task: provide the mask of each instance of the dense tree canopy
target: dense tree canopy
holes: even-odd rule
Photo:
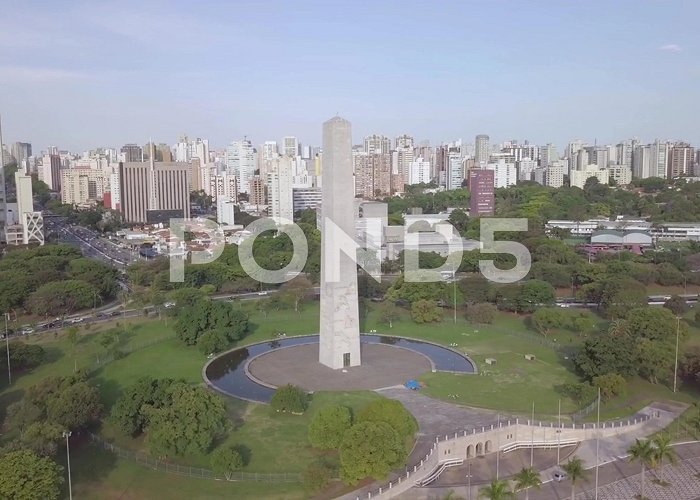
[[[28,450],[21,450],[8,453],[0,457],[0,498],[23,500],[49,500],[58,499],[60,495],[60,488],[63,482],[63,468],[58,465],[50,459],[42,457]]]
[[[188,345],[194,345],[207,332],[219,331],[229,342],[242,338],[248,330],[248,319],[246,314],[236,309],[229,303],[221,301],[199,300],[192,305],[183,307],[180,311],[175,328],[180,338]]]
[[[352,416],[349,408],[339,405],[323,407],[319,412],[314,415],[309,425],[308,435],[311,445],[316,448],[325,449],[338,449],[341,445],[344,433],[349,429],[352,423]]]
[[[404,442],[397,433],[389,424],[383,422],[365,421],[353,425],[345,434],[340,450],[341,476],[344,482],[353,485],[366,477],[381,479],[385,478],[392,468],[398,466],[405,461],[407,454]]]

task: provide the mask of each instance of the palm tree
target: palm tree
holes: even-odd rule
[[[663,480],[663,466],[664,460],[668,460],[673,466],[677,461],[677,456],[675,451],[671,445],[671,439],[669,435],[661,434],[653,438],[654,452],[654,460],[658,461],[661,474]]]
[[[572,484],[571,493],[571,500],[575,500],[575,487],[576,483],[579,479],[583,479],[589,473],[584,467],[583,461],[578,457],[575,456],[569,460],[562,468],[567,475],[570,479]]]
[[[645,472],[648,467],[653,467],[655,464],[655,449],[650,440],[642,440],[636,439],[634,445],[628,449],[628,453],[630,454],[629,461],[632,462],[638,461],[641,465],[641,489],[640,496],[642,500],[646,497],[644,496],[645,484]]]
[[[540,488],[541,482],[540,475],[538,471],[531,467],[527,468],[524,468],[513,477],[516,482],[515,489],[517,491],[525,489],[525,500],[529,500],[529,489],[532,487]]]
[[[492,480],[489,486],[484,487],[479,490],[479,497],[488,500],[505,500],[514,499],[515,497],[514,493],[509,488],[508,482],[504,480]]]
[[[624,336],[628,331],[628,324],[626,320],[622,319],[616,319],[611,322],[608,329],[608,332],[611,336],[618,337]]]

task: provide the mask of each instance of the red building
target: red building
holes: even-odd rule
[[[470,217],[493,216],[495,207],[494,184],[494,171],[483,169],[470,169],[468,179],[468,188],[471,194],[470,203]]]

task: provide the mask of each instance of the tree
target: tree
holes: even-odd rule
[[[271,407],[278,412],[287,412],[297,414],[301,414],[308,408],[308,396],[306,392],[299,387],[289,384],[278,388],[273,395],[271,402]]]
[[[134,437],[142,433],[148,424],[148,411],[152,408],[158,409],[171,404],[171,396],[170,387],[176,382],[172,379],[156,379],[149,377],[142,377],[124,391],[122,395],[116,402],[112,408],[111,419],[124,434]]]
[[[518,308],[519,312],[532,312],[538,307],[554,304],[556,295],[552,285],[544,281],[532,279],[524,282],[520,287],[518,297]]]
[[[74,430],[84,428],[90,424],[98,420],[102,410],[102,406],[99,393],[97,389],[85,382],[77,382],[62,390],[49,400],[47,406],[47,420],[50,422],[60,424],[66,429]]]
[[[393,326],[393,322],[397,321],[400,317],[401,313],[399,308],[395,304],[390,301],[386,301],[380,306],[379,311],[380,315],[379,320],[384,324],[388,324],[391,329]]]
[[[514,499],[515,495],[509,488],[508,482],[504,480],[492,480],[489,485],[479,489],[479,497],[488,500],[505,500]]]
[[[442,313],[440,309],[434,301],[426,300],[419,300],[411,304],[411,314],[413,321],[419,324],[434,322],[440,322],[442,319]]]
[[[226,334],[226,331],[222,329],[217,329],[208,331],[200,336],[197,342],[198,347],[203,354],[217,353],[225,350],[229,343],[229,340]]]
[[[608,374],[597,376],[592,379],[593,386],[599,388],[601,392],[601,397],[605,402],[617,396],[624,394],[626,387],[626,380],[620,375],[616,373],[608,373]]]
[[[640,495],[641,499],[645,498],[644,492],[645,490],[645,475],[646,469],[654,467],[656,462],[655,451],[653,444],[650,440],[642,440],[636,439],[634,445],[628,449],[630,463],[637,462],[641,463],[641,488]]]
[[[223,433],[226,425],[226,408],[221,398],[202,387],[176,383],[169,388],[171,400],[171,404],[157,409],[148,409],[148,426],[149,442],[154,451],[162,456],[172,454],[183,455],[187,453],[202,453],[208,450],[215,439]]]
[[[629,334],[629,326],[627,321],[623,319],[614,319],[610,324],[608,330],[608,335],[615,337],[619,337],[624,336]]]
[[[573,456],[565,465],[561,466],[570,479],[571,483],[571,500],[575,500],[575,487],[577,482],[581,479],[585,478],[588,472],[584,467],[583,461],[578,456]]]
[[[33,313],[40,316],[45,316],[71,313],[81,309],[86,309],[92,306],[94,297],[97,292],[94,287],[80,280],[66,280],[64,281],[56,281],[44,284],[29,296],[25,304],[28,309]]]
[[[666,460],[673,465],[675,465],[677,461],[677,455],[671,444],[671,439],[669,435],[665,434],[659,434],[653,438],[654,454],[654,462],[659,464],[662,476],[663,476],[664,461]]]
[[[685,314],[688,310],[688,306],[686,300],[678,295],[674,295],[665,302],[663,307],[668,309],[672,312],[674,316],[681,316]]]
[[[50,459],[39,456],[30,450],[20,450],[8,453],[0,458],[0,498],[23,500],[51,500],[60,498],[60,487],[63,482],[63,468],[58,465]]]
[[[319,412],[314,415],[309,425],[308,433],[309,441],[313,447],[323,449],[338,449],[341,445],[344,433],[352,426],[352,416],[349,408],[340,405],[323,407]]]
[[[200,336],[209,331],[216,330],[221,330],[229,341],[238,340],[244,336],[248,329],[248,318],[246,314],[233,308],[230,303],[220,301],[198,300],[192,305],[185,305],[180,311],[175,328],[180,338],[188,345],[196,344]]]
[[[630,311],[627,322],[630,335],[636,339],[645,339],[662,341],[667,342],[675,342],[676,330],[679,326],[681,335],[685,336],[687,328],[684,323],[678,324],[675,316],[669,309],[663,308],[652,308],[647,306]]]
[[[26,344],[22,342],[11,342],[9,345],[10,361],[12,369],[31,369],[37,367],[44,361],[46,354],[44,349],[40,345],[34,344]],[[0,356],[0,366],[6,368],[7,361],[5,356]]]
[[[679,376],[683,381],[697,385],[700,384],[700,346],[693,346],[688,348],[687,348],[682,357],[679,364]]]
[[[218,448],[212,453],[211,460],[211,466],[214,472],[225,477],[228,481],[233,477],[233,472],[240,470],[244,465],[243,457],[242,456],[235,446],[227,445]]]
[[[406,409],[400,401],[383,398],[371,402],[364,407],[359,413],[357,417],[357,422],[383,422],[388,424],[402,439],[407,438],[412,438],[417,431],[418,427],[414,418],[410,412]]]
[[[636,343],[635,360],[637,364],[639,374],[644,377],[652,383],[656,384],[661,380],[666,380],[672,376],[672,369],[674,365],[674,349],[672,344],[668,342],[656,341],[643,338]]]
[[[469,276],[464,278],[457,283],[467,304],[479,302],[483,302],[485,298],[489,297],[491,294],[491,283],[485,278],[481,274],[473,276]]]
[[[579,373],[589,380],[597,376],[609,373],[616,373],[624,377],[628,377],[637,373],[639,369],[635,354],[637,347],[635,341],[629,336],[621,337],[599,336],[585,341],[582,347],[574,357],[574,362]]]
[[[58,424],[47,422],[34,422],[28,425],[20,437],[20,441],[23,447],[43,456],[54,456],[63,437],[63,432],[65,428]]]
[[[647,307],[647,292],[644,286],[636,280],[625,278],[620,279],[616,278],[610,278],[594,284],[598,288],[597,301],[602,313],[607,317],[611,319],[626,318],[630,315],[630,311],[636,308]]]
[[[535,311],[531,318],[532,323],[538,331],[546,337],[552,328],[558,328],[564,325],[566,318],[565,314],[558,308],[540,308]]]
[[[540,473],[531,467],[528,468],[524,468],[513,477],[516,482],[515,487],[516,491],[525,490],[525,500],[529,500],[529,489],[534,487],[539,489],[541,484]]]
[[[586,314],[582,313],[582,314],[575,316],[571,319],[571,328],[576,332],[580,334],[585,334],[592,331],[596,328],[596,322],[590,314]]]
[[[295,312],[299,312],[299,307],[309,296],[313,289],[313,285],[304,275],[299,275],[283,285],[282,290],[287,293],[289,293],[292,298]]]
[[[383,422],[370,422],[366,421],[355,424],[346,432],[340,450],[341,476],[345,484],[354,485],[364,478],[370,476],[378,480],[385,478],[392,468],[404,462],[407,454],[403,439],[387,424]]]
[[[478,324],[491,324],[496,316],[497,309],[493,304],[487,303],[475,303],[468,306],[465,316],[468,321]]]

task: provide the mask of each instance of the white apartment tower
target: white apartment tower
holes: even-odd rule
[[[250,183],[254,176],[256,168],[256,152],[249,140],[245,139],[241,141],[234,141],[227,147],[226,156],[226,174],[238,177],[238,184],[241,193],[249,193],[250,189]]]
[[[476,166],[479,167],[488,163],[490,156],[490,146],[489,142],[490,140],[489,136],[484,134],[476,135],[475,142],[475,149],[474,158]]]

